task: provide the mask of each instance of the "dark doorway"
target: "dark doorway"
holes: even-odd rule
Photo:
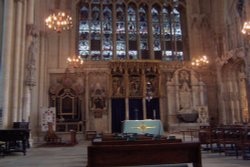
[[[122,121],[126,120],[125,119],[125,99],[121,98],[122,99],[112,99],[112,133],[121,133],[122,127]]]
[[[129,99],[129,119],[132,120],[142,120],[143,118],[143,112],[142,99]]]
[[[146,103],[147,119],[160,119],[159,103],[159,98],[154,98],[149,101],[147,99]]]

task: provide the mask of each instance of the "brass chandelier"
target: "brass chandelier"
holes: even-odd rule
[[[250,34],[250,21],[246,21],[246,23],[245,21],[241,32],[245,35],[249,36]]]
[[[196,59],[191,62],[191,65],[194,66],[201,66],[209,63],[209,61],[206,55],[203,55],[203,56]]]
[[[46,18],[45,22],[48,28],[54,30],[59,33],[63,31],[64,30],[69,30],[73,25],[72,21],[72,17],[64,12],[59,11],[59,12],[54,13],[50,15]]]
[[[67,59],[67,63],[70,68],[74,68],[74,69],[78,68],[82,68],[81,67],[84,62],[79,55],[78,57],[74,56],[72,56],[74,57],[68,57]]]

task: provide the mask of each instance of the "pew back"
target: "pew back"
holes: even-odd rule
[[[88,147],[88,167],[102,167],[121,166],[144,165],[168,164],[192,163],[194,167],[202,167],[201,158],[200,143],[162,143],[160,144],[140,144],[118,145],[93,145]]]

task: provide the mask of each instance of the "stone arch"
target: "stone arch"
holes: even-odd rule
[[[66,69],[65,73],[64,73],[62,77],[62,74],[51,74],[50,77],[50,84],[48,92],[49,96],[49,107],[55,107],[56,109],[56,131],[63,132],[68,132],[71,130],[80,131],[84,131],[84,129],[85,125],[83,123],[86,118],[85,119],[84,104],[84,78],[80,76],[77,76],[71,73],[70,73],[68,69]]]

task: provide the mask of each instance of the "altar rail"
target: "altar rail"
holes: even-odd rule
[[[202,167],[201,156],[200,143],[163,143],[159,144],[139,144],[117,145],[96,145],[88,146],[88,163],[87,167],[100,167],[121,166],[144,165],[171,164],[192,163],[194,167]]]

